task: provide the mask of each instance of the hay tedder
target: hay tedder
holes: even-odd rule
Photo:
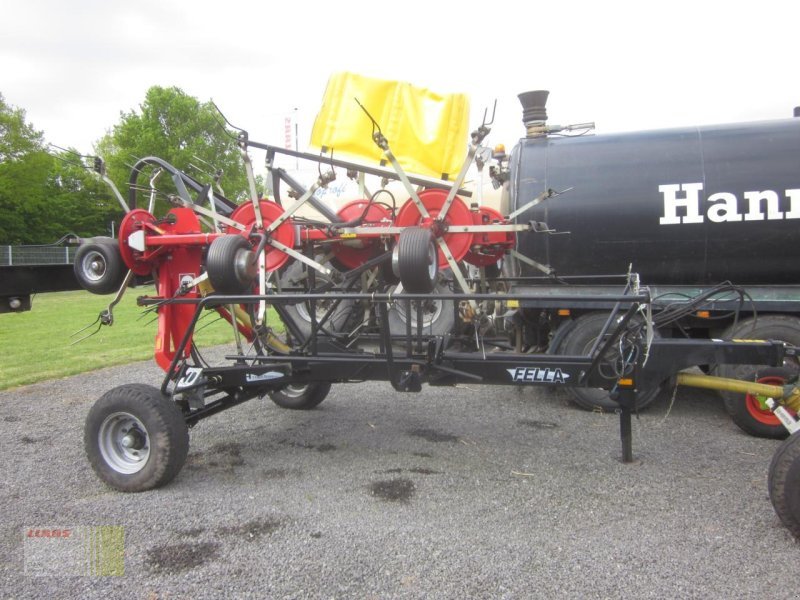
[[[324,153],[314,155],[254,142],[241,130],[238,141],[249,182],[249,199],[237,205],[224,196],[214,180],[204,183],[157,157],[147,157],[133,165],[127,202],[105,176],[101,160],[95,165],[126,211],[116,240],[95,238],[83,242],[75,261],[76,276],[88,291],[117,294],[98,318],[100,326],[113,324],[113,308],[136,276],[154,278],[157,294],[139,298],[137,302],[159,316],[154,358],[166,374],[159,388],[133,383],[110,390],[97,401],[86,418],[85,445],[90,463],[102,481],[119,490],[134,492],[165,485],[180,472],[188,452],[188,426],[247,400],[267,395],[282,408],[307,410],[323,402],[332,384],[384,379],[400,392],[419,392],[423,385],[459,384],[583,386],[608,390],[619,406],[623,461],[632,461],[631,414],[637,410],[637,397],[664,382],[745,392],[757,397],[781,419],[791,434],[800,427],[786,407],[800,409],[800,391],[792,385],[766,385],[678,372],[690,366],[716,364],[778,365],[795,360],[796,348],[778,341],[666,339],[653,336],[650,293],[633,272],[617,276],[619,293],[579,297],[587,305],[612,302],[614,307],[598,338],[580,355],[545,354],[532,326],[539,307],[575,300],[564,277],[563,293],[533,294],[513,266],[521,260],[555,279],[552,270],[517,251],[517,235],[553,235],[545,223],[525,220],[526,211],[557,193],[523,200],[509,215],[484,203],[480,186],[468,191],[465,182],[469,168],[489,165],[496,184],[510,186],[507,156],[482,147],[491,123],[486,120],[467,136],[467,103],[463,96],[439,96],[412,86],[343,74],[332,78],[311,139]],[[777,514],[796,536],[800,533],[800,437],[792,434],[778,451],[770,469],[770,492]],[[212,310],[230,323],[231,342],[224,357],[209,362],[192,342],[199,317]],[[337,168],[356,182],[362,196],[335,209],[319,199],[317,192],[335,180]],[[279,155],[319,164],[318,179],[307,188],[278,165]],[[167,214],[155,215],[156,179],[166,172],[174,189]],[[249,152],[265,151],[269,194],[260,198]],[[368,158],[358,163],[332,157],[332,151]],[[147,208],[140,208],[138,195],[151,191]],[[138,180],[151,171],[150,187]]]

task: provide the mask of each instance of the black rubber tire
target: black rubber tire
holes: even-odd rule
[[[209,247],[206,259],[206,270],[209,280],[214,290],[222,294],[242,294],[248,292],[252,286],[258,274],[257,257],[246,237],[238,235],[225,235],[214,240]]]
[[[104,295],[118,291],[127,273],[127,269],[122,259],[117,241],[110,238],[95,238],[91,241],[81,244],[75,255],[73,269],[77,280],[81,287],[95,294]]]
[[[726,410],[735,424],[743,431],[752,436],[769,439],[784,439],[790,434],[776,416],[759,411],[747,395],[741,394],[726,393],[725,404]],[[766,383],[776,385],[783,385],[794,376],[791,370],[785,367],[763,367],[747,365],[751,370],[736,378],[741,380]]]
[[[84,433],[84,445],[89,462],[99,478],[112,488],[125,492],[140,492],[163,486],[175,478],[185,462],[189,446],[188,428],[180,408],[156,388],[141,384],[126,384],[109,390],[94,404],[86,418]],[[132,451],[126,448],[120,435],[126,431],[124,426],[133,421],[139,422],[135,428],[140,441],[146,440],[147,455],[139,465],[130,455]]]
[[[435,242],[430,230],[419,227],[406,227],[400,234],[397,245],[397,274],[405,290],[409,293],[426,294],[432,292],[437,281],[438,267],[438,255]]]
[[[440,279],[430,294],[429,298],[423,301],[423,335],[429,335],[442,336],[453,332],[456,324],[456,305],[454,300],[436,298],[441,294],[449,294],[453,292],[445,279]],[[405,302],[399,298],[389,306],[388,315],[388,321],[391,334],[397,336],[406,336],[406,325],[407,319],[406,315]],[[411,319],[412,327],[412,335],[416,335],[417,327],[417,301],[412,301],[411,305],[412,315]],[[391,293],[397,292],[397,286]]]
[[[318,406],[327,396],[331,388],[331,383],[323,382],[313,382],[304,386],[290,385],[268,394],[273,402],[277,405],[282,408],[293,410],[311,410]]]
[[[560,345],[556,352],[565,355],[587,355],[601,331],[609,316],[609,313],[595,312],[583,315],[574,321],[571,327],[564,336]],[[566,389],[575,405],[585,410],[613,412],[619,408],[618,404],[609,397],[608,391],[598,388],[571,386]],[[640,392],[637,397],[637,409],[642,410],[654,402],[661,391],[662,387],[658,387]]]
[[[783,442],[774,454],[769,468],[768,481],[769,496],[775,511],[782,522],[795,538],[800,539],[800,433],[795,433]]]
[[[748,319],[741,322],[734,328],[730,328],[724,332],[723,339],[746,339],[781,340],[796,346],[800,344],[800,318],[784,315],[763,315],[754,320]],[[727,412],[737,426],[750,435],[771,439],[783,439],[789,434],[776,418],[772,425],[761,422],[751,414],[747,407],[746,395],[732,392],[720,392]],[[751,381],[764,377],[764,373],[773,373],[774,367],[754,365],[729,365],[723,364],[718,366],[716,374],[722,377]],[[786,360],[781,372],[786,379],[793,379],[800,371],[800,367],[797,362]]]
[[[346,331],[357,304],[354,300],[340,299],[337,305],[322,327],[329,332],[338,333]],[[284,304],[286,314],[292,318],[300,331],[306,339],[311,335],[312,327],[309,309],[309,302],[298,302]],[[307,274],[302,263],[294,262],[289,265],[281,276],[280,280],[282,288],[299,288],[303,290],[309,289],[306,283]],[[325,300],[316,302],[316,319],[318,323],[335,300],[335,294],[331,293],[331,301]],[[336,274],[332,277],[319,273],[315,273],[315,284],[317,288],[337,279]]]

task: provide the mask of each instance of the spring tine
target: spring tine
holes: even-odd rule
[[[95,322],[73,334],[69,337],[72,337],[82,332],[91,327],[96,323],[98,323],[97,328],[92,332],[81,338],[70,343],[69,346],[73,346],[91,337],[99,332],[103,325],[100,321],[100,316]]]
[[[70,335],[70,337],[73,337],[83,332],[92,327],[99,322],[100,322],[101,318],[99,314],[98,316],[93,322],[77,331]]]

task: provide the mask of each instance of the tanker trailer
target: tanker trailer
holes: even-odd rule
[[[663,337],[777,339],[800,345],[800,281],[797,266],[800,255],[800,118],[781,120],[600,135],[558,136],[563,128],[548,125],[545,107],[548,91],[520,94],[527,135],[515,147],[508,161],[504,214],[513,214],[537,197],[546,198],[517,215],[517,222],[546,222],[553,234],[522,233],[516,246],[521,260],[506,260],[505,272],[524,278],[519,285],[535,287],[539,293],[551,289],[595,295],[608,289],[613,276],[635,271],[654,296],[655,334]],[[555,303],[543,309],[530,308],[526,317],[530,338],[545,341],[548,353],[579,354],[592,345],[601,332],[610,304],[574,305]],[[758,397],[724,393],[725,406],[735,422],[748,433],[766,437],[785,437],[786,430]],[[796,377],[799,370],[795,361],[778,369],[744,365],[698,365],[721,376],[777,383]],[[612,409],[616,406],[601,389],[569,388],[577,405],[589,409]],[[660,390],[654,389],[643,400],[652,401]]]

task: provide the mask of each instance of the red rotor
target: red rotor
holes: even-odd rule
[[[335,257],[346,269],[355,269],[376,256],[380,248],[380,240],[376,237],[359,237],[352,240],[347,240],[333,245],[332,250]],[[373,226],[377,227],[391,225],[391,213],[388,208],[380,204],[372,204],[368,207],[364,222],[359,226],[366,227]],[[361,217],[370,201],[362,199],[349,202],[338,211],[337,215],[345,221],[352,221]]]
[[[427,210],[431,218],[424,220],[414,202],[410,199],[399,209],[394,225],[403,227],[418,226],[430,229],[434,228],[435,221],[446,200],[448,192],[438,189],[427,189],[418,193],[420,200]],[[445,227],[449,229],[473,225],[472,213],[464,202],[456,195],[444,220]],[[443,234],[442,236],[456,262],[462,260],[472,246],[473,234],[468,232],[459,232],[451,231]],[[449,264],[442,251],[438,249],[438,256],[439,268],[449,268]]]
[[[232,227],[227,228],[229,234],[249,235],[256,222],[254,208],[252,202],[248,200],[235,209],[229,218],[247,227],[244,232]],[[259,204],[263,224],[265,228],[277,220],[284,212],[281,206],[272,201],[262,199]],[[271,233],[271,237],[286,246],[292,248],[295,241],[295,231],[291,220],[287,219]],[[267,244],[265,248],[266,262],[266,268],[267,272],[276,270],[283,266],[289,259],[289,255]]]
[[[130,246],[128,242],[130,235],[138,231],[144,230],[145,235],[152,232],[145,228],[145,224],[155,224],[156,218],[146,210],[142,209],[134,209],[125,215],[119,227],[118,236],[121,256],[125,265],[137,275],[146,275],[150,274],[154,266],[152,261],[145,258],[145,253],[134,249]]]
[[[497,263],[503,256],[506,250],[512,249],[515,245],[515,234],[511,232],[486,232],[482,233],[473,233],[472,246],[465,256],[466,261],[477,266],[487,266]],[[506,223],[503,215],[496,210],[482,205],[477,212],[472,212],[474,225],[489,225]]]

